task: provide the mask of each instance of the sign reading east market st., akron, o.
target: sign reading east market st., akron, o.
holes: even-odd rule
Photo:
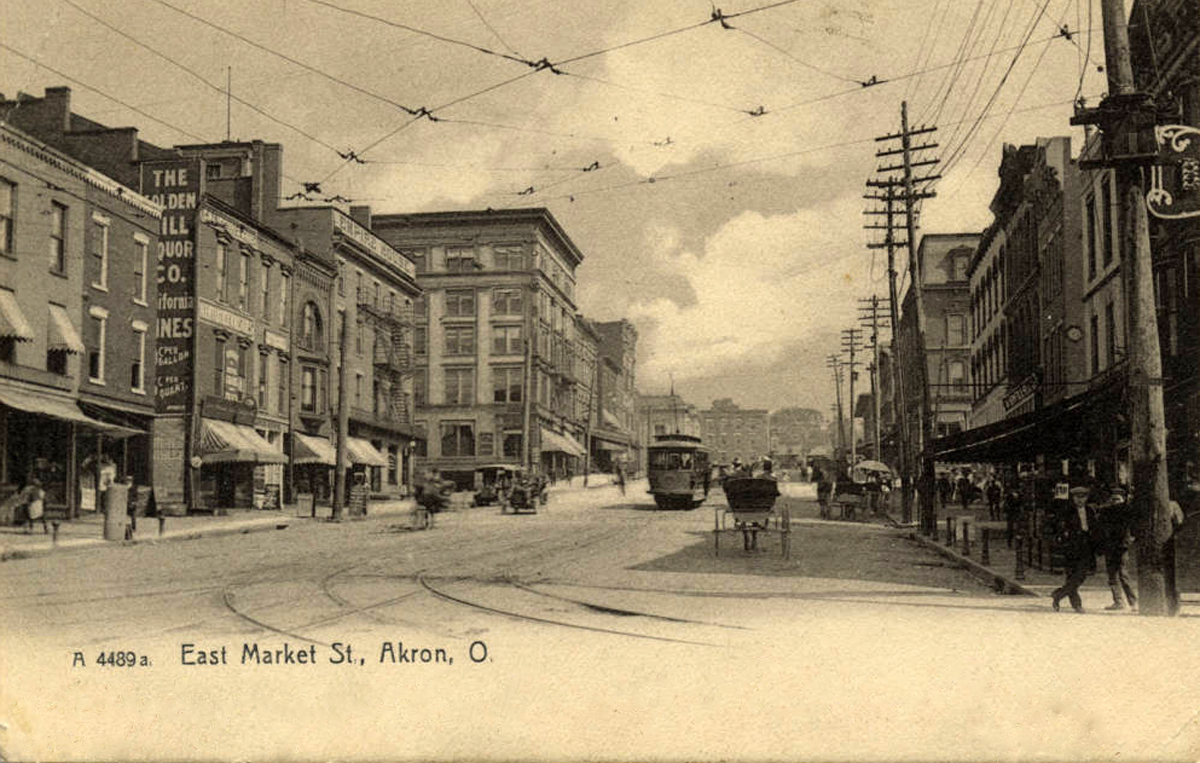
[[[144,163],[141,169],[141,191],[163,207],[159,244],[157,253],[158,315],[156,327],[157,351],[155,370],[155,391],[156,411],[161,414],[183,414],[190,403],[192,371],[192,341],[194,334],[196,260],[194,230],[201,189],[201,162],[195,159],[174,159]]]

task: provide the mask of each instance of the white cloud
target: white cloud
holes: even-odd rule
[[[703,252],[659,253],[664,265],[689,284],[696,296],[695,304],[683,306],[662,297],[633,304],[629,315],[638,327],[642,346],[639,383],[650,389],[663,386],[671,373],[679,380],[696,379],[770,365],[807,338],[823,336],[855,322],[857,298],[870,291],[860,259],[869,256],[861,246],[846,242],[845,221],[857,219],[858,199],[846,198],[786,215],[768,216],[748,211],[729,221],[705,242]]]

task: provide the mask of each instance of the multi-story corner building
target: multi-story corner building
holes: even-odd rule
[[[36,477],[47,491],[47,509],[72,516],[80,509],[83,466],[88,465],[94,481],[101,461],[111,459],[112,469],[146,484],[152,476],[147,447],[152,411],[148,366],[154,353],[152,308],[155,293],[146,258],[156,245],[162,208],[146,197],[17,129],[0,124],[0,406],[0,498],[5,498]],[[11,521],[11,505],[4,504],[0,511]],[[95,495],[88,491],[89,508],[95,508]]]
[[[770,423],[769,412],[765,409],[742,409],[729,398],[713,400],[711,409],[700,412],[702,440],[711,449],[713,463],[730,463],[734,458],[749,463],[771,454]]]
[[[990,205],[995,219],[985,232],[969,269],[972,312],[972,427],[979,427],[1049,405],[1079,392],[1086,378],[1084,337],[1082,231],[1079,219],[1080,177],[1077,163],[1072,160],[1070,138],[1056,136],[1020,148],[1005,145],[1000,170],[1001,183]]]
[[[575,272],[584,256],[547,209],[526,209],[375,215],[371,230],[414,261],[424,297],[417,302],[415,340],[417,407],[416,424],[426,445],[421,464],[466,487],[473,485],[475,467],[494,462],[533,465],[548,473],[580,472],[583,464],[589,394],[580,399],[578,374],[589,369],[578,361],[577,311],[574,300]]]
[[[968,374],[970,355],[969,323],[970,315],[970,298],[968,268],[980,241],[980,235],[974,233],[924,234],[917,250],[921,282],[910,285],[902,301],[900,324],[897,334],[898,354],[905,385],[904,396],[910,463],[914,465],[924,446],[921,425],[922,390],[919,384],[925,378],[929,386],[930,414],[934,423],[934,437],[952,434],[966,428],[971,405],[971,395]],[[917,351],[918,317],[916,313],[916,291],[919,287],[922,295],[925,330],[925,354],[922,358]]]
[[[1150,226],[1167,423],[1167,456],[1173,492],[1180,492],[1188,462],[1200,463],[1200,324],[1200,300],[1197,296],[1200,273],[1200,217],[1166,218],[1150,215]],[[1200,10],[1194,0],[1136,0],[1132,5],[1129,20],[1130,53],[1136,89],[1150,94],[1161,109],[1174,112],[1173,123],[1194,127],[1200,126],[1200,35]],[[1189,196],[1184,178],[1190,176],[1190,197],[1195,199],[1195,165],[1190,173],[1175,170],[1170,191],[1178,202]]]
[[[636,394],[636,359],[637,331],[629,321],[622,319],[617,321],[595,323],[594,327],[600,338],[599,352],[604,362],[601,363],[599,420],[592,437],[610,446],[609,456],[635,464],[644,462],[643,445],[635,436]]]

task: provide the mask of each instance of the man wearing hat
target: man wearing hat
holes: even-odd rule
[[[1110,610],[1121,610],[1126,608],[1126,599],[1130,608],[1137,608],[1137,597],[1127,575],[1126,564],[1129,549],[1132,543],[1132,515],[1127,501],[1126,488],[1119,486],[1112,490],[1100,513],[1100,521],[1103,528],[1101,550],[1104,556],[1108,582],[1114,602],[1105,609]]]
[[[1088,505],[1089,487],[1077,486],[1069,490],[1070,505],[1064,507],[1059,518],[1059,530],[1057,541],[1063,551],[1065,561],[1066,573],[1065,583],[1052,593],[1052,607],[1058,612],[1061,598],[1068,598],[1075,612],[1083,613],[1082,601],[1078,592],[1090,569],[1094,554],[1091,534],[1096,526],[1096,519],[1092,507]]]

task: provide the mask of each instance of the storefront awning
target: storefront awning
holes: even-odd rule
[[[583,447],[570,435],[559,434],[543,427],[541,433],[541,452],[563,452],[573,456],[582,457],[585,453]]]
[[[361,438],[349,437],[347,441],[347,451],[350,462],[354,464],[364,464],[370,466],[386,467],[388,463],[387,458],[382,454],[368,441]]]
[[[611,426],[619,428],[621,427],[621,422],[617,417],[606,409],[601,409],[602,417],[601,415],[602,421]]]
[[[1062,433],[1072,431],[1080,422],[1079,416],[1087,405],[1100,398],[1095,392],[1087,392],[1031,412],[935,439],[931,444],[937,461],[956,463],[1023,461],[1032,461],[1037,453],[1054,453]]]
[[[286,456],[276,450],[252,428],[224,421],[202,418],[200,453],[204,464],[225,463],[256,463],[279,464],[288,462]]]
[[[23,412],[41,415],[86,426],[113,437],[124,437],[145,433],[141,430],[101,421],[91,417],[82,412],[73,400],[57,398],[29,390],[2,390],[0,394],[0,403]]]
[[[52,352],[64,352],[82,355],[85,351],[85,346],[63,307],[51,304],[49,305],[50,319],[47,351]]]
[[[336,464],[336,453],[330,442],[325,438],[293,432],[293,446],[294,464],[299,465],[318,464],[332,466]]]
[[[597,449],[617,452],[626,450],[627,446],[625,445],[595,437],[592,440]]]
[[[10,338],[19,341],[32,341],[35,335],[28,321],[23,314],[16,300],[13,292],[6,290],[0,290],[0,338]]]

